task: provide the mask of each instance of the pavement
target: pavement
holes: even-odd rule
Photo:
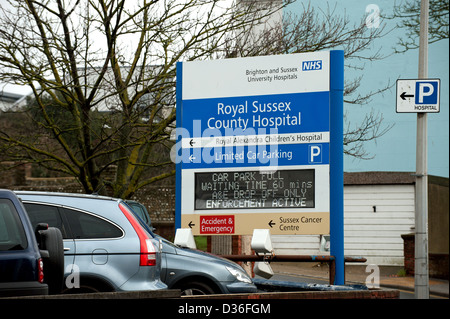
[[[271,266],[275,274],[295,276],[306,276],[325,280],[329,281],[329,268],[327,263],[307,262],[273,262]],[[380,287],[390,288],[409,291],[414,291],[415,283],[414,276],[408,276],[402,275],[402,267],[392,266],[379,266],[380,279]],[[366,284],[366,280],[369,275],[373,274],[373,270],[367,269],[367,265],[358,265],[346,264],[345,273],[345,284]],[[446,298],[449,298],[449,280],[430,278],[429,280],[430,294]]]

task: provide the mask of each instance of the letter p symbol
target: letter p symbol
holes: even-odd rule
[[[433,82],[431,81],[429,82],[417,82],[416,85],[416,95],[415,100],[416,98],[416,104],[436,104],[437,102],[437,82]]]
[[[308,162],[311,163],[322,163],[322,154],[321,149],[322,151],[321,145],[310,145],[309,147]]]

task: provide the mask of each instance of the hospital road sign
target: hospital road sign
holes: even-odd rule
[[[396,101],[396,109],[397,113],[440,113],[440,79],[420,79],[404,80],[400,79],[397,80]]]
[[[176,223],[183,228],[190,227],[195,235],[237,235],[252,234],[254,229],[270,229],[272,234],[328,234],[330,230],[330,81],[332,77],[330,52],[310,53],[204,61],[180,62],[177,66],[177,172]]]

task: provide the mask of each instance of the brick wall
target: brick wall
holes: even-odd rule
[[[18,164],[11,162],[0,162],[0,188],[6,188],[10,189],[12,187],[20,185],[25,185],[26,181],[26,176],[27,166],[23,164]],[[14,170],[10,168],[15,167]]]
[[[155,221],[174,222],[175,218],[175,186],[147,186],[147,187],[140,189],[133,198],[135,200],[146,206],[149,213],[151,219]]]
[[[404,267],[407,275],[414,275],[414,267],[415,259],[414,261],[415,251],[415,235],[413,234],[405,234],[401,236],[403,238],[404,242]]]
[[[429,269],[429,277],[433,278],[444,279],[449,280],[449,254],[439,254],[429,253],[428,267]],[[415,234],[406,234],[402,236],[404,243],[404,266],[407,276],[414,276],[415,264]]]

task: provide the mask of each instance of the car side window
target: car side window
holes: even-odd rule
[[[47,223],[50,227],[54,227],[58,228],[61,232],[64,240],[69,238],[68,233],[62,221],[57,207],[48,205],[41,204],[23,203],[26,209],[30,220],[34,229],[36,228],[37,224],[42,223]]]
[[[92,239],[115,238],[119,238],[123,236],[122,230],[113,224],[106,220],[90,214],[83,212],[65,208],[63,210],[66,218],[70,226],[71,231],[73,235],[74,239]]]
[[[22,250],[28,247],[27,240],[23,226],[19,216],[14,206],[10,200],[6,199],[0,199],[0,251]]]

